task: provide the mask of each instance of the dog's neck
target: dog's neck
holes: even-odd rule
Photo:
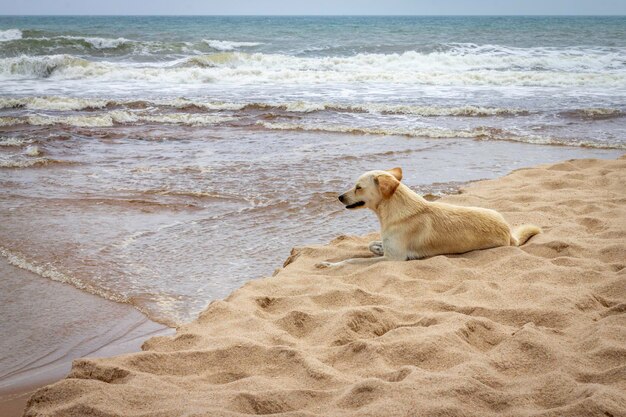
[[[388,227],[396,223],[401,222],[408,217],[419,214],[425,210],[428,203],[425,199],[414,192],[408,187],[401,183],[390,197],[381,201],[374,211],[378,218],[383,231]]]

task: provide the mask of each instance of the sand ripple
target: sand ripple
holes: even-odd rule
[[[615,161],[579,160],[517,171],[502,179],[474,184],[462,194],[444,198],[450,202],[491,207],[501,210],[512,223],[532,222],[545,230],[521,248],[505,247],[453,256],[439,256],[424,260],[376,264],[367,268],[350,266],[334,270],[317,270],[312,266],[319,261],[366,255],[367,237],[339,237],[326,246],[296,248],[274,277],[251,281],[224,300],[214,302],[193,322],[180,327],[175,336],[153,338],[145,343],[143,352],[106,359],[83,359],[76,361],[68,378],[38,391],[30,400],[26,416],[145,415],[241,416],[245,415],[330,416],[626,416],[626,244],[625,156]]]

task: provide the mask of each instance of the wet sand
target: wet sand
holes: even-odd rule
[[[530,222],[540,225],[545,230],[522,247],[504,247],[452,256],[438,256],[423,260],[379,263],[366,268],[351,265],[331,270],[316,270],[313,265],[322,260],[334,260],[369,255],[365,247],[375,234],[363,237],[340,236],[328,245],[297,248],[273,277],[248,282],[223,300],[212,302],[196,320],[178,328],[175,336],[155,337],[143,344],[144,351],[115,357],[77,360],[67,378],[37,391],[29,401],[26,416],[143,415],[160,416],[183,415],[236,416],[280,413],[285,416],[501,416],[616,416],[626,414],[626,324],[624,320],[626,239],[626,156],[616,160],[577,160],[519,170],[503,178],[471,184],[462,194],[443,198],[447,202],[498,209],[513,225]]]
[[[69,372],[72,360],[85,356],[94,357],[103,357],[140,350],[141,345],[147,337],[171,333],[171,329],[151,321],[129,305],[115,303],[79,290],[69,285],[52,281],[11,265],[0,256],[0,273],[3,290],[0,294],[0,314],[2,318],[2,335],[0,342],[0,415],[4,417],[20,416],[27,401],[34,390],[62,378]]]

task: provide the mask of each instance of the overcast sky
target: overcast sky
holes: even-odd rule
[[[153,15],[157,14],[192,15],[367,15],[482,15],[491,14],[502,15],[555,14],[578,15],[582,14],[621,15],[626,14],[626,0],[0,0],[0,15],[13,14],[102,14],[136,15],[140,14]]]

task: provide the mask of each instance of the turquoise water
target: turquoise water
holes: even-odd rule
[[[141,56],[151,56],[155,59],[193,54],[193,50],[210,53],[214,49],[203,40],[222,40],[258,43],[244,48],[250,51],[301,56],[343,56],[361,53],[400,53],[409,51],[428,52],[449,50],[455,44],[472,43],[478,45],[496,45],[523,48],[540,47],[597,46],[623,48],[626,44],[626,23],[624,17],[163,17],[97,16],[31,17],[0,17],[0,30],[20,29],[24,37],[2,50],[2,56],[13,56],[21,54],[29,47],[28,54],[71,53],[98,56],[127,56],[131,52],[142,51]],[[61,36],[98,37],[106,39],[125,38],[128,43],[102,48],[80,39],[64,40]]]

